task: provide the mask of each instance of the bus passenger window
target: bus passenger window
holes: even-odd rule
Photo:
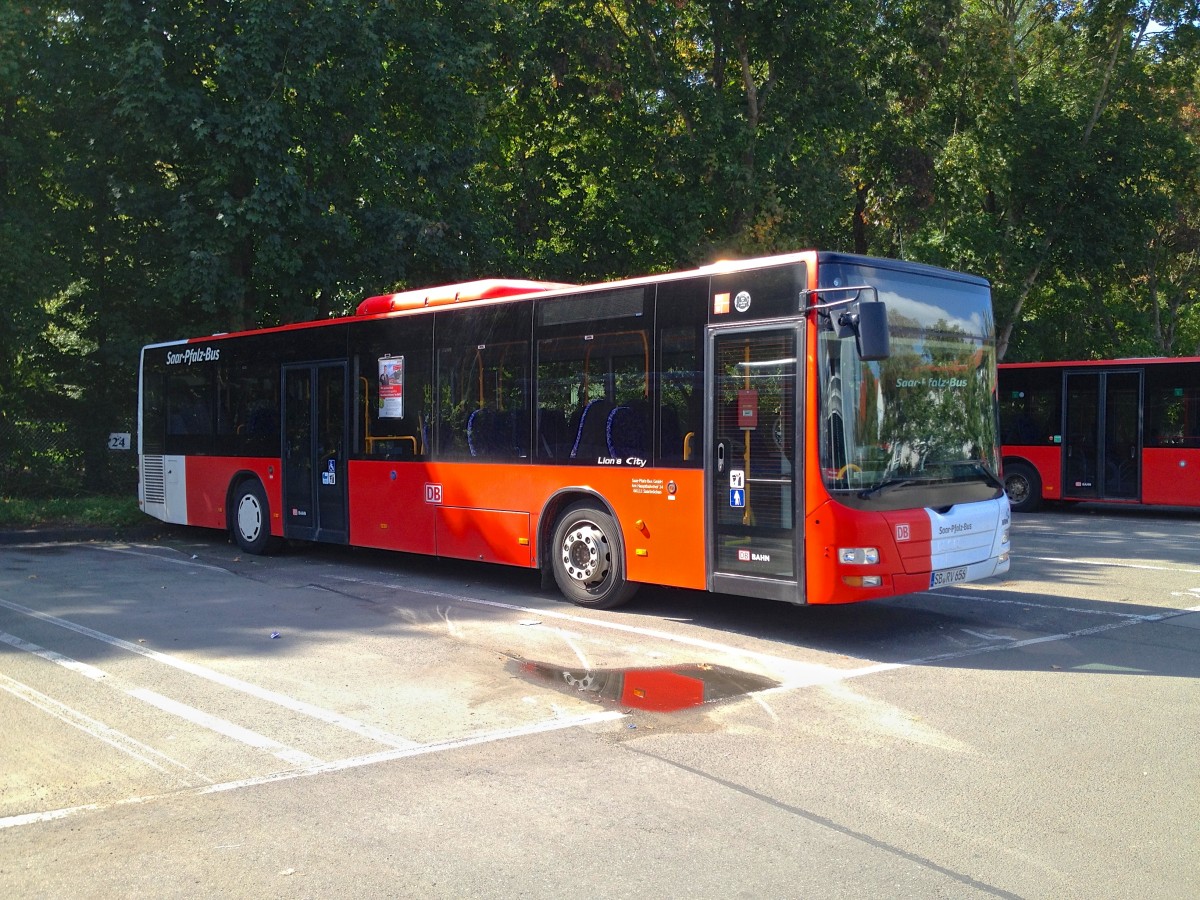
[[[447,343],[437,349],[438,458],[480,462],[527,460],[530,456],[533,424],[531,418],[528,327],[529,307],[500,307],[484,310],[450,310],[439,314],[440,332],[447,334]]]
[[[167,415],[168,435],[211,435],[213,431],[212,385],[210,379],[201,374],[193,373],[181,373],[168,376],[167,397]]]

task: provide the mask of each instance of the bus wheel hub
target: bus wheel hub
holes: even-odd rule
[[[602,554],[602,546],[606,541],[604,534],[594,526],[589,524],[582,524],[569,533],[563,543],[562,552],[564,565],[571,578],[584,584],[592,584],[602,579],[607,571],[607,554]]]
[[[239,504],[237,517],[240,531],[248,540],[253,540],[257,537],[261,523],[261,512],[255,499],[249,496],[243,496]]]

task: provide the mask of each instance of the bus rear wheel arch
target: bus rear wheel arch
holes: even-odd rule
[[[549,563],[559,589],[568,600],[580,606],[602,609],[614,608],[628,602],[639,586],[626,580],[623,550],[616,521],[609,513],[600,509],[594,502],[581,501],[570,504],[557,517],[549,550]]]
[[[250,477],[242,480],[236,484],[230,494],[229,513],[229,529],[233,540],[243,551],[256,555],[263,555],[274,549],[278,542],[272,537],[270,529],[270,509],[265,490],[258,478]]]
[[[1012,510],[1016,512],[1031,512],[1036,510],[1042,502],[1042,484],[1036,470],[1030,464],[1017,460],[1004,462],[1004,487]]]

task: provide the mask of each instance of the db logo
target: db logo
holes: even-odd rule
[[[903,523],[895,525],[895,537],[898,542],[909,541],[910,539],[910,525],[907,523]]]
[[[442,485],[433,483],[425,483],[425,500],[427,503],[440,504],[442,501]]]
[[[739,549],[738,552],[738,561],[751,561],[751,555],[749,550]]]

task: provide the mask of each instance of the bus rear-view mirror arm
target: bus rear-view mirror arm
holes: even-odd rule
[[[859,356],[864,361],[882,361],[890,357],[890,342],[886,303],[878,298],[878,291],[873,286],[865,285],[852,287],[829,289],[821,291],[803,291],[802,296],[810,294],[818,297],[820,293],[852,293],[847,298],[816,304],[808,308],[817,309],[823,315],[832,318],[831,309],[856,306],[853,310],[846,308],[841,311],[836,320],[838,338],[854,335]],[[863,291],[869,291],[873,299],[861,299]]]

